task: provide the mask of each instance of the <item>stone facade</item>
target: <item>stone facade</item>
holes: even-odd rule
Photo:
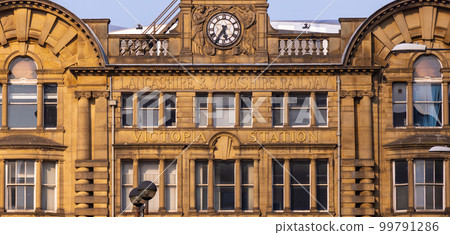
[[[431,146],[450,144],[449,113],[450,51],[432,50],[422,53],[394,53],[392,48],[399,43],[419,43],[435,49],[450,49],[450,2],[446,0],[425,1],[407,0],[394,1],[366,19],[340,19],[341,31],[337,34],[288,34],[279,32],[270,26],[266,0],[227,0],[221,1],[181,0],[179,13],[172,22],[178,25],[169,33],[137,35],[108,34],[109,19],[81,20],[66,9],[50,1],[42,0],[19,1],[1,0],[0,6],[0,83],[2,87],[0,142],[0,216],[135,216],[125,192],[149,177],[158,182],[158,198],[154,198],[147,216],[450,216],[450,159],[448,154],[427,152]],[[441,80],[432,82],[442,85],[441,99],[434,98],[440,108],[440,126],[424,127],[417,123],[416,114],[414,64],[422,55],[434,55],[441,63]],[[14,85],[19,83],[13,77],[12,66],[16,58],[30,58],[35,62],[37,78],[32,82],[37,92],[31,107],[36,107],[34,127],[20,128],[13,125]],[[238,18],[242,32],[238,42],[227,48],[218,47],[205,35],[210,17],[219,12],[230,12]],[[395,84],[405,84],[405,125],[394,126],[394,107],[398,102],[393,97]],[[221,126],[218,122],[215,98],[230,95],[234,104],[229,107],[233,126]],[[307,123],[293,125],[290,115],[296,110],[288,101],[297,96],[307,96]],[[50,99],[46,89],[49,84],[57,85],[55,126],[47,127]],[[419,182],[417,177],[422,161],[431,166],[432,182]],[[231,176],[233,183],[220,183],[219,164],[232,167]],[[246,107],[242,100],[250,95],[251,125],[241,124]],[[307,165],[304,183],[289,174],[302,164]],[[22,162],[27,162],[32,180],[20,182]],[[304,189],[309,192],[306,207],[298,201]],[[143,114],[151,114],[160,118],[150,126]],[[176,97],[173,109],[166,102],[166,94]],[[175,122],[169,124],[160,117],[175,114]],[[286,170],[276,177],[274,171],[280,165]],[[48,172],[54,173],[55,183],[48,183]],[[400,204],[399,194],[406,196],[407,205]],[[398,175],[403,161],[409,170]],[[153,104],[143,107],[144,99],[156,100]],[[406,182],[396,179],[406,174]],[[209,101],[203,106],[198,104],[201,100]],[[25,186],[24,198],[18,198]],[[202,109],[207,115],[201,120]],[[276,108],[281,116],[275,118]]]

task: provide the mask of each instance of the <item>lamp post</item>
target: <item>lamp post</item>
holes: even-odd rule
[[[157,189],[154,183],[150,181],[142,181],[137,188],[133,188],[129,194],[130,201],[131,201],[133,205],[137,207],[139,209],[138,212],[140,217],[144,217],[144,211],[147,205],[148,205],[148,201],[152,199],[155,195],[157,191]]]

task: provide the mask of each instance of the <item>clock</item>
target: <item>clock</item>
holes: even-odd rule
[[[209,40],[216,46],[221,48],[225,48],[229,47],[233,45],[240,39],[241,33],[241,25],[237,17],[230,13],[225,12],[221,12],[216,14],[212,16],[208,22],[206,30]]]

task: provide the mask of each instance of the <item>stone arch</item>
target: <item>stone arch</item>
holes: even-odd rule
[[[210,143],[210,148],[212,152],[212,155],[214,159],[223,160],[235,159],[239,154],[238,153],[238,148],[236,147],[240,146],[240,143],[238,139],[235,135],[226,132],[222,132],[217,134],[212,137],[209,143]]]
[[[4,1],[0,2],[0,53],[4,55],[3,57],[14,54],[33,57],[33,53],[50,61],[58,61],[51,66],[56,69],[64,69],[71,66],[90,67],[95,67],[107,65],[107,59],[99,42],[95,35],[85,23],[66,9],[50,1],[38,0],[31,0],[29,1]],[[0,61],[0,64],[6,64],[6,61]]]
[[[391,52],[394,46],[400,43],[419,43],[426,44],[429,48],[446,46],[450,46],[450,1],[446,0],[425,1],[413,0],[399,0],[388,4],[376,12],[360,25],[351,38],[343,54],[342,61],[343,65],[351,65],[356,63],[353,60],[362,49],[362,42],[369,40],[372,46],[372,64],[385,66],[389,58],[393,54]]]

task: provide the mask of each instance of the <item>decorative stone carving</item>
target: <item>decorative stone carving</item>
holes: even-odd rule
[[[366,96],[370,96],[368,97],[373,98],[375,96],[374,91],[341,91],[340,93],[340,97],[343,98],[349,97],[356,98],[356,97],[360,98]]]
[[[86,91],[75,91],[75,98],[78,99],[82,98],[86,98],[88,99],[92,97],[92,92]]]
[[[357,95],[357,91],[341,91],[340,93],[340,97],[343,98],[350,97],[355,98]]]
[[[357,91],[357,97],[361,97],[368,96],[371,98],[375,97],[374,96],[374,92],[372,91]]]
[[[214,148],[214,154],[213,152],[214,159],[224,160],[233,159],[234,159],[236,155],[236,151],[235,147],[238,146],[236,142],[232,137],[225,135],[216,139],[213,144]]]
[[[97,99],[101,97],[102,98],[108,99],[109,97],[109,92],[105,91],[95,91],[93,92],[92,93],[92,97],[95,99]]]
[[[207,37],[204,32],[205,23],[211,16],[219,12],[229,12],[237,16],[243,27],[242,39],[238,44],[233,47],[232,52],[233,55],[246,54],[253,54],[256,50],[256,28],[255,24],[256,20],[256,15],[254,7],[246,5],[242,6],[212,6],[198,5],[193,11],[192,15],[193,31],[193,35],[192,39],[193,45],[193,54],[206,55],[212,56],[216,54],[216,48],[208,43],[206,43]]]

